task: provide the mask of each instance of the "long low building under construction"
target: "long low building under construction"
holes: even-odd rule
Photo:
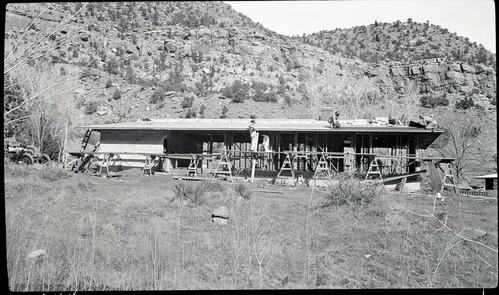
[[[340,120],[341,128],[331,128],[329,122],[311,119],[256,119],[254,126],[258,133],[259,151],[264,139],[268,140],[267,154],[259,154],[256,167],[256,171],[279,171],[285,161],[287,152],[303,152],[303,156],[293,161],[293,168],[297,171],[315,170],[313,158],[317,159],[317,153],[327,153],[332,156],[328,160],[337,172],[353,170],[366,172],[369,168],[370,155],[375,155],[383,168],[392,173],[411,173],[420,169],[421,161],[416,160],[422,156],[424,151],[444,130],[388,124],[386,121],[348,120]],[[112,169],[117,170],[133,167],[143,167],[145,159],[152,155],[155,161],[161,162],[156,169],[189,167],[190,159],[174,156],[191,154],[204,155],[214,155],[221,151],[229,151],[231,167],[235,169],[251,169],[251,155],[250,151],[251,139],[249,129],[250,119],[195,119],[160,119],[152,121],[130,122],[112,124],[81,126],[87,129],[87,136],[92,132],[100,132],[100,145],[93,151],[99,155],[112,154],[117,156],[112,162]],[[207,159],[203,167],[213,169]]]

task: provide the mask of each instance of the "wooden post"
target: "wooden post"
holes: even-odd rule
[[[253,156],[252,158],[252,165],[251,176],[251,180],[252,184],[254,181],[254,177],[256,164],[256,160]]]

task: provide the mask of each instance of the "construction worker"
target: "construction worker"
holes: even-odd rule
[[[330,117],[330,119],[328,121],[331,125],[332,128],[340,128],[339,117],[340,114],[339,111],[336,111],[334,115],[335,116]]]
[[[263,135],[262,147],[264,152],[270,152],[272,151],[270,145],[270,140],[268,135]],[[264,167],[266,169],[270,169],[271,164],[272,160],[272,154],[265,154],[266,164]]]
[[[251,142],[250,151],[252,151],[256,152],[258,149],[258,138],[259,134],[256,129],[255,126],[255,119],[251,119],[249,128],[248,129],[250,133]],[[256,157],[256,153],[252,154],[252,158]]]
[[[429,116],[424,116],[420,115],[419,117],[422,121],[422,123],[425,127],[425,129],[432,129],[436,128],[437,124],[437,122],[434,118],[433,114]]]

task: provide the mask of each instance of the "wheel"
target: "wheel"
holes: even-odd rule
[[[32,145],[27,145],[26,147],[26,151],[28,151],[33,155],[37,156],[40,155],[40,151],[39,150],[36,146]]]
[[[34,160],[32,156],[28,154],[23,154],[21,157],[21,161],[23,164],[30,165],[34,164]]]
[[[48,155],[44,154],[42,154],[39,160],[40,164],[49,164],[51,161],[50,157]]]

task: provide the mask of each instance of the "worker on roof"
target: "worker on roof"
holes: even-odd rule
[[[248,129],[250,133],[251,143],[250,151],[257,151],[258,145],[258,135],[259,135],[255,127],[255,119],[251,119],[250,124],[250,125],[248,128]]]
[[[432,130],[436,128],[437,126],[437,122],[434,118],[434,116],[433,114],[429,116],[424,116],[420,115],[419,117],[422,121],[422,123],[425,127],[425,129],[432,129]]]
[[[335,116],[330,117],[330,119],[328,121],[331,125],[332,128],[340,128],[339,118],[340,112],[338,111],[336,111],[334,115]]]

